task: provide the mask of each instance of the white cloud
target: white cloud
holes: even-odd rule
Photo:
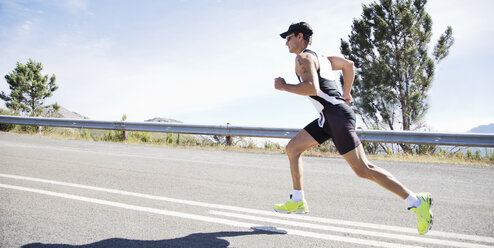
[[[22,30],[26,31],[30,31],[33,24],[31,21],[25,21],[23,25],[21,27]]]
[[[84,0],[62,0],[60,2],[64,8],[68,11],[73,14],[86,11],[88,10],[88,6],[86,1]]]

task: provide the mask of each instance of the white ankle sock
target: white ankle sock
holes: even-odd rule
[[[304,191],[302,190],[293,190],[292,196],[292,200],[295,202],[299,202],[303,200],[304,200]]]
[[[412,192],[411,192],[407,198],[406,199],[407,204],[408,202],[409,207],[418,207],[421,203],[420,197],[419,199],[416,194]]]

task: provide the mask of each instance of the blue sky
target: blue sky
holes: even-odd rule
[[[275,77],[281,76],[291,83],[297,83],[294,71],[294,54],[289,54],[284,41],[278,36],[293,22],[308,21],[314,30],[313,49],[327,55],[339,55],[340,38],[347,39],[353,19],[359,17],[362,11],[361,4],[373,1],[316,0],[301,1],[246,1],[228,0],[204,1],[186,0],[164,1],[138,1],[66,0],[18,1],[0,0],[0,91],[9,91],[3,76],[14,70],[17,62],[26,63],[29,57],[44,64],[44,74],[56,74],[58,89],[48,103],[56,102],[66,108],[96,120],[119,120],[125,113],[130,121],[141,121],[157,117],[171,118],[194,124],[226,124],[256,126],[301,128],[319,115],[307,98],[274,90],[273,83]],[[455,42],[448,57],[438,66],[429,99],[430,107],[425,121],[432,131],[463,132],[480,125],[494,123],[494,82],[492,78],[494,29],[494,2],[487,0],[475,0],[470,2],[430,0],[426,8],[434,22],[432,47],[449,24],[453,27]]]

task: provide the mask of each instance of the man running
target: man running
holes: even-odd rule
[[[371,180],[399,196],[407,202],[409,206],[408,210],[414,212],[418,221],[418,230],[420,234],[424,234],[431,229],[433,222],[433,216],[430,209],[433,200],[430,193],[414,193],[408,189],[387,171],[369,162],[355,130],[356,117],[353,111],[349,106],[352,100],[350,93],[355,76],[353,62],[344,58],[334,56],[324,57],[309,49],[312,39],[313,29],[305,22],[291,24],[288,30],[280,35],[285,40],[290,53],[296,54],[296,73],[299,80],[299,84],[287,84],[284,79],[280,77],[276,78],[274,83],[275,89],[309,97],[321,116],[309,124],[290,140],[286,147],[286,151],[289,159],[293,186],[293,192],[286,203],[273,205],[276,212],[307,214],[309,210],[307,202],[304,197],[303,184],[303,167],[301,157],[303,152],[332,138],[337,150],[359,177]],[[343,74],[343,95],[338,90],[333,70],[341,70]]]

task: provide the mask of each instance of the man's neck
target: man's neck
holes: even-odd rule
[[[296,51],[295,54],[298,55],[304,51],[305,49],[309,48],[309,45],[305,46],[300,48],[302,49]]]

